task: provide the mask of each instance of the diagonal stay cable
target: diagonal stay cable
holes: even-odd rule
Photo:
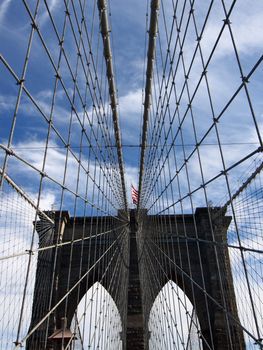
[[[159,0],[153,0],[151,4],[151,13],[149,31],[149,40],[148,45],[146,77],[145,92],[144,106],[143,117],[143,125],[141,146],[140,169],[139,175],[138,200],[138,207],[140,208],[141,199],[140,196],[142,188],[142,183],[144,168],[145,148],[146,150],[148,124],[149,114],[151,102],[152,84],[153,71],[155,54],[156,40],[157,33],[158,29],[158,17],[160,2]]]
[[[36,249],[28,250],[21,252],[16,253],[11,255],[0,257],[0,261],[5,260],[16,257],[25,255],[32,254],[39,252],[41,252],[52,249],[58,247],[63,247],[68,245],[86,241],[89,240],[95,239],[97,237],[104,236],[112,232],[113,232],[116,238],[117,238],[115,233],[116,227],[115,229],[111,229],[100,233],[82,238],[80,238],[60,243],[50,245],[42,247]],[[129,224],[125,224],[118,227],[117,228],[117,229],[121,229],[127,226]],[[118,248],[120,251],[120,248],[118,244]]]
[[[24,190],[19,187],[6,173],[5,174],[1,168],[0,169],[0,174],[16,191],[24,199],[34,208],[41,217],[43,217],[52,224],[54,224],[54,221],[39,208],[34,202],[27,194]]]
[[[105,0],[98,0],[98,8],[100,12],[100,18],[101,34],[103,39],[104,51],[104,55],[106,63],[106,72],[108,80],[109,88],[109,92],[111,103],[112,115],[114,127],[115,138],[117,146],[117,150],[122,186],[123,196],[125,209],[127,210],[127,202],[125,186],[124,173],[124,169],[122,151],[120,130],[119,125],[119,118],[118,114],[116,89],[113,69],[112,54],[111,50],[110,33],[108,21],[108,18],[106,2]]]
[[[49,311],[29,332],[28,333],[19,343],[20,344],[15,345],[14,349],[20,348],[22,343],[23,344],[35,331],[54,311],[67,297],[86,277],[100,262],[109,252],[112,249],[116,243],[116,241],[114,241],[102,255],[96,261],[82,276],[68,291]],[[115,249],[118,250],[118,248]]]
[[[205,291],[199,283],[194,280],[192,280],[193,284],[199,289],[216,305],[228,315],[235,324],[236,324],[254,340],[256,344],[263,348],[263,347],[260,342],[261,342],[261,340],[256,338],[256,337],[241,324],[239,320],[238,320],[229,312],[216,300],[214,299],[212,295]],[[190,275],[185,271],[175,262],[163,251],[161,249],[152,239],[150,239],[151,243],[152,244],[159,250],[160,250],[163,255],[181,272],[186,278],[191,279]],[[160,263],[150,247],[150,243],[146,242],[149,248],[160,268],[162,269],[162,267]]]

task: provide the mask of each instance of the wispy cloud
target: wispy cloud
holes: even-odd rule
[[[3,24],[5,17],[6,14],[9,7],[9,4],[10,6],[12,0],[3,0],[2,4],[0,4],[0,25],[4,25]]]
[[[47,11],[45,7],[42,13],[40,15],[38,19],[38,23],[42,26],[46,23],[49,17],[49,13]],[[57,9],[58,9],[60,1],[58,0],[51,0],[49,3],[49,9],[52,15]]]
[[[238,12],[236,15],[233,15],[233,20],[231,17],[231,26],[236,44],[238,52],[249,56],[253,56],[255,52],[259,52],[260,48],[262,48],[263,32],[262,13],[255,13],[251,16],[247,16],[247,14]],[[222,27],[222,21],[216,20],[218,21],[210,21],[204,32],[203,38],[201,41],[201,46],[204,51],[205,57],[208,57],[214,44],[216,38],[220,31]],[[223,59],[227,55],[233,54],[234,49],[228,28],[226,27],[216,50],[216,59]]]

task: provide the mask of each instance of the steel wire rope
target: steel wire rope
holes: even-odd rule
[[[245,83],[243,81],[242,83],[236,91],[235,93],[221,112],[212,125],[208,130],[201,140],[200,139],[199,144],[201,144],[203,140],[207,135],[219,119],[223,114],[225,110],[229,105],[238,93]],[[261,62],[262,60],[262,56],[261,56],[249,73],[249,77],[250,77]],[[211,59],[213,51],[214,51],[217,44],[217,42],[214,46],[206,64],[204,71],[205,71]],[[192,96],[190,103],[191,106],[191,104],[195,95],[203,75],[202,75]],[[220,32],[218,40],[222,34],[225,25],[223,25],[221,32]],[[186,116],[188,109],[187,109],[182,120],[182,124]],[[195,151],[195,148],[188,158],[187,160],[188,162],[190,158]],[[228,12],[228,16],[230,16],[230,14],[233,8],[233,5]],[[188,77],[192,64],[192,63],[191,64],[187,75]],[[179,100],[180,101],[182,94],[182,92]],[[182,125],[181,123],[180,126]],[[172,149],[172,144],[171,147]]]
[[[73,10],[74,8],[74,2],[70,1],[72,2]],[[101,94],[100,92],[100,101],[102,101]],[[97,75],[95,81],[98,81],[98,78]],[[78,23],[77,17],[76,14],[75,16]],[[95,8],[95,1],[94,3],[94,10]],[[85,23],[84,19],[82,22]],[[103,109],[105,112],[105,107]],[[105,116],[105,113],[102,114]],[[104,122],[101,123],[104,125]],[[75,13],[76,13],[75,9],[74,12]],[[98,39],[99,41],[99,38]]]
[[[153,263],[148,263],[150,264],[145,265],[151,267],[151,269],[155,275],[156,273],[156,268],[153,268]],[[163,267],[163,263],[160,263],[160,266],[162,266],[162,270],[161,268],[163,274],[166,276],[167,276],[164,268]],[[160,278],[158,277],[155,278],[155,283],[159,284]],[[151,262],[150,254],[149,256],[149,252],[147,249],[147,257],[148,255]],[[154,252],[153,256],[156,258],[156,254]],[[186,307],[184,303],[182,302],[184,308]],[[162,294],[162,291],[161,292]]]
[[[31,267],[32,257],[32,253],[29,254],[28,262],[26,270],[25,283],[24,283],[22,300],[18,325],[16,338],[15,343],[15,345],[20,345],[20,341],[19,341],[21,329],[24,310],[26,296],[28,285],[30,271]],[[47,155],[47,145],[49,141],[50,133],[50,123],[47,131],[46,144],[46,145],[44,154],[42,162],[42,173],[40,177],[37,202],[37,208],[39,207],[40,201],[40,196],[42,191],[43,181],[43,174],[45,167]],[[36,228],[37,216],[37,212],[35,216],[34,227],[29,252],[31,252],[34,243]],[[35,23],[35,21],[39,4],[39,2],[38,2],[35,9],[35,13],[33,17],[32,18]],[[5,165],[4,163],[3,169],[3,173],[5,173]],[[50,118],[50,122],[52,119],[52,113],[51,111]]]
[[[151,257],[150,259],[149,251],[147,251],[147,253],[149,257],[149,262],[150,260],[149,266],[150,266],[152,271],[155,272],[155,270],[153,267],[153,263]],[[186,311],[186,313],[189,313],[187,309],[185,301],[184,302],[180,299],[179,295],[178,298],[183,307]],[[172,322],[177,328],[177,323],[179,323],[174,320],[172,314],[171,316]],[[183,338],[182,337],[179,333],[178,331],[177,331],[182,345],[184,344]],[[162,273],[167,277],[168,277],[166,274],[165,269],[162,269]],[[157,276],[155,279],[156,284],[157,283],[159,283],[159,279]],[[170,304],[166,302],[168,308],[169,310]],[[161,264],[160,262],[160,266],[163,266],[162,262]],[[209,344],[207,343],[206,344],[209,348]],[[165,293],[163,292],[162,292],[162,288],[160,293]],[[181,330],[182,328],[182,322],[181,324]],[[182,313],[179,313],[179,317],[181,314]],[[153,256],[156,258],[156,255]],[[166,299],[165,296],[164,298]],[[196,326],[197,328],[197,323]],[[206,343],[206,340],[205,341]]]
[[[105,256],[113,247],[116,243],[116,241],[109,246],[109,247],[101,256],[84,274],[71,288],[52,308],[31,330],[20,342],[20,343],[16,345],[14,349],[19,348],[21,343],[22,345],[34,332],[49,316],[64,300],[67,296],[69,294],[75,289],[78,285],[99,263]],[[119,250],[116,248],[114,252],[115,253]],[[112,257],[112,259],[114,255],[113,253]],[[104,274],[106,273],[105,271]]]
[[[157,165],[159,163],[157,160]],[[163,74],[163,78],[164,80],[164,76]],[[165,123],[161,124],[164,125],[164,124]],[[162,167],[161,170],[163,169]],[[160,133],[158,134],[160,135]],[[159,137],[160,140],[160,136]],[[169,50],[168,49],[168,51],[169,51]],[[161,90],[161,89],[160,88],[160,90]],[[159,157],[159,159],[160,159],[160,158]],[[160,172],[161,174],[161,171]]]
[[[98,82],[98,78],[97,73],[95,77],[95,82]],[[101,92],[100,93],[100,101],[102,101]],[[74,3],[71,1],[73,8],[74,10]],[[95,63],[94,58],[92,61],[93,61],[93,66]],[[78,23],[78,19],[77,19],[76,15],[75,15],[77,23]],[[99,43],[99,39],[98,37],[98,41]],[[95,83],[94,88],[96,85]],[[83,21],[82,21],[83,23],[85,22]],[[98,90],[101,91],[101,89]],[[104,115],[106,114],[104,113],[103,113]],[[100,126],[100,121],[99,124]],[[103,126],[103,121],[102,124]],[[100,151],[102,154],[101,150]],[[95,8],[95,5],[94,6]],[[74,12],[75,14],[75,11]],[[79,27],[79,24],[78,25]]]
[[[116,263],[115,265],[113,275],[112,273],[109,285],[109,291],[110,293],[112,282],[113,280],[114,282],[115,270],[117,270],[121,264]],[[84,318],[86,313],[86,312],[89,306],[89,303],[92,303],[93,296],[94,296],[96,292],[97,291],[93,292],[92,298],[88,304],[86,305],[85,306],[84,312],[80,318],[80,322],[83,316]],[[119,255],[118,258],[119,259],[121,260]],[[102,280],[102,278],[100,281],[101,284]],[[104,274],[107,276],[108,276],[108,274]],[[119,275],[118,275],[119,277],[121,276]],[[85,334],[84,332],[83,334]],[[107,272],[107,269],[106,270]]]
[[[73,246],[71,243],[70,254],[69,261],[70,261],[69,265],[69,269],[67,281],[67,291],[69,288],[69,286],[71,274],[71,265],[73,250]],[[73,236],[72,240],[74,239],[75,225],[75,220],[73,221],[72,238]],[[67,300],[66,298],[65,309],[65,317],[67,313]],[[76,206],[76,201],[75,199],[74,210],[74,216],[75,218]],[[82,267],[80,263],[79,270],[80,271]],[[78,180],[76,186],[78,187]],[[100,186],[100,181],[99,183],[99,188]]]
[[[165,76],[165,72],[168,60],[168,55],[170,51],[170,40],[168,40],[168,45],[166,57],[165,62],[163,65],[162,82],[161,81],[160,93],[158,99],[157,110],[158,112],[159,106],[160,104],[163,111],[163,102],[161,102],[161,96],[163,87],[167,85],[164,82]],[[163,123],[158,122],[158,126],[156,131],[155,134],[155,141],[153,142],[154,146],[156,143],[156,139],[158,140],[157,143],[158,146],[158,141],[160,140],[160,133],[165,122],[161,122]],[[155,157],[157,150],[152,151],[152,158],[149,159],[149,164],[154,157]],[[179,29],[178,29],[180,32],[180,27],[183,19],[184,11],[182,11],[182,12]],[[178,39],[179,38],[177,38],[174,51],[174,53],[177,45]],[[172,71],[170,67],[169,72],[169,78]],[[173,20],[172,25],[173,26],[175,18],[175,16],[173,16]],[[162,61],[163,61],[162,54],[162,50],[160,50],[161,56]],[[156,71],[158,71],[158,66],[156,63]],[[154,131],[156,128],[156,124],[154,124]],[[158,132],[159,126],[160,130],[159,135],[158,133]],[[171,33],[170,37],[172,37],[172,31],[171,29]],[[185,8],[186,0],[183,7]],[[159,39],[159,46],[160,44],[160,37]],[[157,139],[157,134],[159,136]],[[157,75],[159,77],[158,72]],[[156,99],[157,101],[157,96]],[[161,123],[161,128],[160,125]]]
[[[216,263],[219,276],[220,286],[221,293],[223,297],[223,305],[226,310],[226,304],[225,295],[223,291],[223,286],[222,282],[221,269],[219,265],[218,254],[218,253],[215,246],[214,247],[214,251],[216,258]],[[202,164],[198,148],[197,146],[197,151],[202,181],[202,184],[204,184],[204,177],[203,173]],[[193,115],[192,111],[191,106],[189,106],[191,118],[193,125],[193,129],[195,138],[195,142],[197,143],[197,139],[196,132]],[[211,218],[210,211],[208,210],[209,219],[212,236],[213,241],[215,241],[214,232]],[[227,324],[228,334],[230,342],[230,346],[233,347],[232,342],[230,328],[228,318],[227,319]],[[191,192],[189,175],[188,174],[188,170],[187,163],[185,166],[186,170],[189,192]],[[189,101],[190,101],[190,94],[187,81],[186,79],[186,89]],[[181,55],[184,74],[186,73],[185,68],[184,58],[183,54]],[[208,200],[205,187],[204,188],[203,186],[206,203],[209,209],[208,201]],[[178,35],[179,41],[179,45],[182,52],[181,40],[180,39],[180,35]],[[191,196],[190,197],[191,207],[193,213],[193,204]],[[182,142],[184,142],[182,132],[181,135]],[[193,1],[191,4],[191,8],[193,9]],[[201,48],[199,44],[199,48],[201,52]],[[209,89],[207,86],[207,88],[209,94]],[[184,154],[184,158],[186,158],[185,153]],[[211,102],[211,108],[212,106],[212,100]],[[183,152],[185,152],[184,149],[183,147]],[[207,76],[204,77],[207,78]],[[192,12],[194,11],[189,11]],[[199,250],[199,245],[198,248]]]
[[[223,310],[226,312],[233,322],[235,322],[239,327],[243,329],[243,331],[247,333],[255,342],[257,345],[261,346],[260,340],[259,340],[251,333],[245,328],[240,323],[238,320],[233,317],[231,313],[230,314],[227,310]],[[222,305],[221,305],[208,293],[203,290],[203,294],[204,292],[208,297],[210,299],[221,309],[223,309]],[[171,263],[177,266],[177,267],[185,276],[189,278],[189,275],[174,262],[172,260]],[[202,288],[197,282],[193,281],[193,282],[197,287],[197,288],[202,290]],[[153,243],[157,248],[158,249],[160,249],[156,244],[152,241]],[[160,266],[161,269],[161,264],[159,264]],[[155,255],[152,256],[156,257]],[[169,259],[168,255],[167,258]],[[165,254],[164,251],[163,254]]]
[[[41,37],[38,27],[36,26],[38,34],[39,34],[41,39],[42,39],[42,43],[48,54],[49,58],[51,61],[54,67],[54,64],[51,57],[47,47],[46,46],[43,38]],[[71,105],[75,112],[77,117],[78,117],[78,113],[77,115],[76,110],[67,92],[67,90],[66,90],[64,85],[62,84],[63,87]],[[31,17],[32,20],[32,14],[30,12],[29,8],[27,8],[29,12],[29,14]],[[56,73],[59,79],[60,78],[59,74],[55,68]],[[68,11],[66,11],[66,15],[70,18],[70,16],[68,16]],[[68,146],[64,141],[65,146],[67,146],[68,148]],[[71,154],[74,156],[74,153]],[[61,79],[60,80],[61,82]]]
[[[48,125],[48,131],[46,141],[46,145],[48,144],[50,136],[51,124],[51,123],[53,119],[53,113],[58,84],[59,77],[59,73],[57,73],[56,78],[55,76],[55,81],[52,99],[51,108],[49,119],[50,123]],[[57,251],[57,247],[56,246],[55,251],[54,265],[51,283],[51,290],[49,300],[49,306],[51,303],[51,301],[53,297],[53,291],[55,266],[56,262]],[[62,54],[62,46],[61,44],[59,55],[58,62],[57,66],[53,66],[55,67],[55,72],[59,72],[61,62]],[[64,186],[66,175],[68,157],[68,153],[67,153],[65,162],[63,180],[63,186]],[[62,38],[64,38],[64,36],[66,29],[66,23],[67,17],[65,13],[62,34]],[[62,205],[63,199],[64,189],[62,189],[61,203]],[[31,14],[29,9],[27,3],[23,2],[29,11],[29,15]],[[44,168],[43,166],[42,173],[42,179],[43,177],[44,172]],[[59,225],[60,227],[61,217],[61,212],[60,214],[60,220]],[[47,327],[48,328],[49,323],[49,319],[48,318]],[[58,242],[59,236],[58,234],[57,238],[57,242]],[[47,147],[45,153],[45,155],[47,151]],[[59,226],[59,230],[60,232],[60,228]],[[68,152],[68,148],[67,151]]]
[[[159,216],[159,228],[157,224],[157,230],[155,230],[155,236],[157,233],[157,237],[156,239],[158,243],[158,240],[160,245],[161,243],[161,249],[168,249],[168,242],[159,238],[161,236],[161,232],[163,232],[163,225],[165,225],[165,222],[163,223],[162,221],[166,221],[164,217],[160,218]],[[163,267],[164,265],[164,270],[167,270],[166,266],[167,262],[165,262],[165,258],[164,260],[162,254],[160,258],[159,258],[162,262]],[[181,327],[182,330],[182,324],[181,313],[179,310],[179,315]],[[171,265],[168,263],[170,274],[171,272]],[[189,257],[189,252],[187,255],[188,262],[190,262]],[[191,273],[191,266],[189,263],[190,275]],[[158,205],[161,207],[164,205],[160,204]],[[164,182],[165,180],[165,173],[164,175]],[[158,191],[158,189],[156,189],[156,194]],[[180,248],[179,250],[179,256],[180,254]],[[165,246],[165,241],[166,243],[167,246]],[[158,207],[156,209],[158,212]],[[194,294],[193,297],[195,300]],[[169,294],[169,289],[168,292]],[[163,244],[163,248],[162,246]],[[189,328],[189,325],[188,326]]]
[[[250,157],[245,157],[245,159],[244,157],[242,161],[245,160],[246,160]],[[251,155],[251,156],[255,154],[253,151],[250,155]],[[240,161],[239,165],[241,163]],[[259,151],[260,153],[260,148]],[[161,135],[160,133],[159,135]],[[236,165],[238,165],[237,163]],[[164,147],[163,148],[164,150]],[[160,197],[161,197],[161,196],[160,195]]]
[[[111,274],[111,279],[109,285],[109,290],[110,292],[110,288],[116,272],[115,272],[117,269],[121,264],[116,263],[114,267],[114,271],[112,275]],[[107,270],[108,269],[110,265],[108,265],[105,270],[100,281],[99,282],[100,284],[103,280],[105,275],[106,276],[109,274],[106,274]],[[85,313],[89,305],[90,304],[87,304],[83,314],[80,319],[85,316]],[[93,291],[92,298],[90,301],[91,304],[93,300],[92,300],[95,295],[97,292],[98,291]],[[95,334],[94,332],[92,338],[96,335]],[[71,339],[72,341],[73,339],[73,334]],[[120,259],[120,256],[118,256],[118,259]],[[119,277],[121,276],[119,275],[118,275]],[[101,317],[100,315],[99,317]],[[97,312],[96,313],[97,315]],[[95,325],[96,327],[96,324]]]

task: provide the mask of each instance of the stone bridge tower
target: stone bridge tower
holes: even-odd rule
[[[221,208],[209,208],[210,216],[207,208],[197,208],[195,214],[175,215],[153,216],[145,214],[141,216],[141,227],[139,231],[140,238],[139,255],[141,257],[140,268],[142,284],[143,305],[149,305],[144,311],[145,330],[148,322],[152,305],[163,286],[170,280],[174,282],[184,291],[193,305],[200,324],[203,349],[214,349],[218,350],[235,349],[245,349],[244,339],[242,329],[236,325],[239,321],[227,244],[227,230],[232,218],[227,217]],[[147,267],[150,261],[146,261],[143,251],[148,242],[151,253],[147,255],[151,261],[152,266],[162,265],[162,274],[160,274],[159,284],[154,287],[150,282],[155,272]],[[145,332],[145,343],[147,349],[149,336]],[[146,290],[150,284],[151,292]]]
[[[234,349],[245,349],[243,334],[241,328],[237,327],[234,319],[238,321],[238,317],[228,251],[225,244],[227,240],[226,235],[231,218],[224,215],[220,209],[211,209],[213,230],[211,230],[211,218],[208,214],[208,208],[197,208],[195,215],[173,216],[158,216],[158,220],[162,222],[163,235],[155,237],[156,216],[147,215],[145,210],[140,212],[139,219],[135,210],[130,210],[130,216],[126,228],[129,239],[124,247],[130,257],[125,272],[121,278],[128,287],[128,296],[127,309],[124,313],[117,289],[113,294],[111,287],[106,283],[111,279],[105,278],[105,274],[114,275],[114,260],[110,269],[106,272],[100,267],[113,258],[110,250],[102,259],[102,263],[90,269],[100,257],[101,253],[106,250],[101,249],[106,242],[98,233],[108,230],[112,242],[118,235],[118,231],[111,228],[117,227],[117,218],[107,217],[94,218],[90,217],[70,219],[68,212],[63,212],[59,219],[59,212],[55,213],[55,227],[50,227],[45,230],[41,229],[40,245],[57,242],[63,243],[71,241],[74,229],[74,239],[80,237],[80,244],[74,245],[70,251],[70,244],[63,245],[47,259],[43,259],[43,254],[39,252],[31,324],[31,328],[49,311],[42,308],[42,314],[36,314],[33,310],[39,310],[39,304],[50,297],[52,291],[51,310],[58,300],[63,300],[50,315],[49,327],[47,331],[47,323],[43,323],[28,341],[26,349],[37,350],[45,349],[44,344],[39,341],[45,338],[44,332],[48,332],[49,339],[46,349],[61,349],[61,345],[53,339],[57,331],[63,329],[71,335],[68,325],[71,323],[78,301],[96,281],[101,281],[106,290],[111,294],[121,315],[127,314],[127,318],[121,320],[123,329],[122,336],[124,350],[148,349],[149,339],[148,324],[151,307],[161,289],[171,279],[183,289],[194,306],[200,324],[203,349],[213,348],[219,350],[230,349],[231,341]],[[146,241],[151,244],[152,256],[159,257],[158,250],[161,246],[166,260],[173,261],[173,268],[166,269],[157,286],[149,292],[148,288],[153,277],[147,268],[147,261],[144,252],[147,246]],[[90,244],[81,244],[84,252],[81,263],[79,253],[81,241],[86,233],[92,236],[92,231],[97,233]],[[78,279],[85,275],[82,282],[69,295],[68,299],[62,298]],[[49,277],[50,284],[46,284],[44,290],[38,277],[44,273]],[[232,323],[231,316],[226,320],[226,312],[234,318]],[[45,225],[40,220],[38,227]],[[198,240],[196,240],[196,227],[198,232]],[[164,263],[164,268],[172,265]],[[222,274],[218,270],[218,261],[221,270]],[[197,251],[201,257],[201,266]],[[80,262],[83,270],[79,271]],[[82,228],[85,224],[85,233]],[[223,296],[221,285],[224,289]],[[124,215],[120,211],[119,216]],[[65,309],[67,312],[65,321]],[[69,267],[71,272],[69,277]]]

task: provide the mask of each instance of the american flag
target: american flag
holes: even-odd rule
[[[138,203],[138,191],[133,187],[135,186],[131,185],[131,193],[133,204],[137,205]]]

